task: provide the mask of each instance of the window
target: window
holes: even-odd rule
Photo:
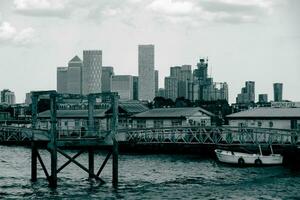
[[[258,123],[258,127],[261,127],[262,126],[262,122],[260,121],[258,121],[257,125]]]
[[[206,120],[201,120],[201,126],[206,126]]]
[[[79,127],[79,120],[75,120],[75,127]]]
[[[163,127],[163,120],[154,120],[154,128],[159,128]]]
[[[271,120],[269,123],[269,127],[273,127],[273,122]]]
[[[146,128],[146,120],[137,120],[137,128]]]
[[[182,121],[180,119],[176,119],[171,121],[172,127],[181,126],[182,125]]]

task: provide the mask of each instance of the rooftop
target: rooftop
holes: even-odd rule
[[[77,56],[75,56],[68,62],[82,62],[80,58],[76,55]]]
[[[205,114],[209,116],[213,116],[215,115],[206,110],[200,107],[185,107],[183,108],[161,108],[153,109],[134,115],[134,117],[143,118],[151,118],[158,117],[156,118],[163,117],[173,117],[190,116],[195,114],[198,112],[200,112]]]
[[[57,110],[57,118],[88,118],[88,110]],[[98,110],[94,110],[94,117],[99,117],[97,118],[105,117],[105,111],[106,113],[107,109],[96,109]],[[50,118],[51,114],[50,115],[50,110],[49,110],[39,113],[38,117],[41,118]]]
[[[293,118],[297,117],[300,118],[300,108],[278,108],[266,107],[262,107],[260,108],[256,108],[240,112],[232,114],[227,116],[229,118],[255,118],[259,117],[266,118],[286,118],[290,117]]]

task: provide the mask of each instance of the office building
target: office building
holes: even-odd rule
[[[83,64],[81,60],[78,56],[76,56],[70,60],[68,64],[67,77],[67,93],[74,94],[82,94],[82,64]]]
[[[178,96],[178,82],[177,78],[173,77],[165,77],[165,98],[169,98],[173,100],[174,102]]]
[[[92,93],[101,93],[101,84],[102,64],[102,51],[100,50],[84,50],[83,53],[83,59],[82,82],[82,93],[85,95]]]
[[[259,103],[267,103],[268,101],[268,95],[266,94],[259,94]]]
[[[197,64],[197,69],[194,70],[193,75],[193,81],[190,82],[188,86],[189,90],[192,90],[192,92],[188,92],[189,99],[191,97],[193,101],[197,100],[202,101],[211,101],[224,100],[228,101],[228,84],[225,82],[214,82],[212,77],[208,77],[208,59],[204,60],[206,59],[201,58]]]
[[[14,92],[11,91],[7,89],[5,89],[1,91],[1,103],[5,103],[6,104],[11,105],[16,103],[15,99],[15,95]]]
[[[78,56],[74,56],[69,62],[67,67],[58,67],[57,70],[57,92],[60,93],[78,94],[82,94],[82,66],[83,64],[81,60]]]
[[[139,77],[137,76],[133,76],[133,100],[138,100],[138,87]]]
[[[155,55],[154,54],[154,45],[139,45],[138,48],[138,63],[139,89],[138,91],[139,95],[139,100],[144,100],[151,101],[154,99],[155,95],[155,84],[154,59]]]
[[[157,70],[155,70],[155,96],[159,95],[158,94],[159,82],[159,71]]]
[[[112,76],[114,75],[114,71],[113,67],[109,66],[103,66],[102,69],[101,84],[102,92],[109,92],[111,91],[112,83]]]
[[[245,84],[245,88],[244,86],[241,90],[241,93],[237,95],[236,102],[236,103],[241,104],[248,104],[252,102],[255,102],[255,82],[253,81],[247,81]]]
[[[118,92],[119,96],[120,96],[120,100],[133,100],[133,77],[130,75],[116,75],[112,76],[112,92]]]
[[[274,100],[275,102],[279,102],[283,100],[282,98],[283,92],[283,84],[281,83],[275,83],[273,84],[274,94]]]
[[[68,81],[68,68],[66,67],[58,67],[57,70],[57,92],[60,93],[68,93],[67,85]]]

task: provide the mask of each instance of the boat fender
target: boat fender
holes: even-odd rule
[[[255,165],[258,166],[262,165],[262,162],[258,157],[255,161]]]
[[[244,159],[242,157],[238,159],[238,164],[241,166],[243,166],[245,163]]]

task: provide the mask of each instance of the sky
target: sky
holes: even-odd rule
[[[256,99],[259,93],[265,93],[269,94],[269,100],[273,100],[273,82],[283,82],[283,99],[300,102],[300,0],[144,0],[7,0],[0,0],[0,89],[8,88],[16,93],[17,102],[23,102],[25,98],[25,93],[34,90],[45,90],[56,89],[56,67],[61,66],[66,66],[69,60],[77,54],[82,59],[82,50],[99,49],[103,51],[103,66],[114,66],[115,74],[138,75],[138,44],[155,44],[155,65],[159,72],[160,79],[159,86],[163,87],[163,78],[169,75],[169,67],[178,65],[189,64],[195,67],[201,57],[209,57],[209,73],[216,82],[227,82],[229,86],[229,99],[231,103],[235,102],[235,98],[247,80],[255,81]]]

